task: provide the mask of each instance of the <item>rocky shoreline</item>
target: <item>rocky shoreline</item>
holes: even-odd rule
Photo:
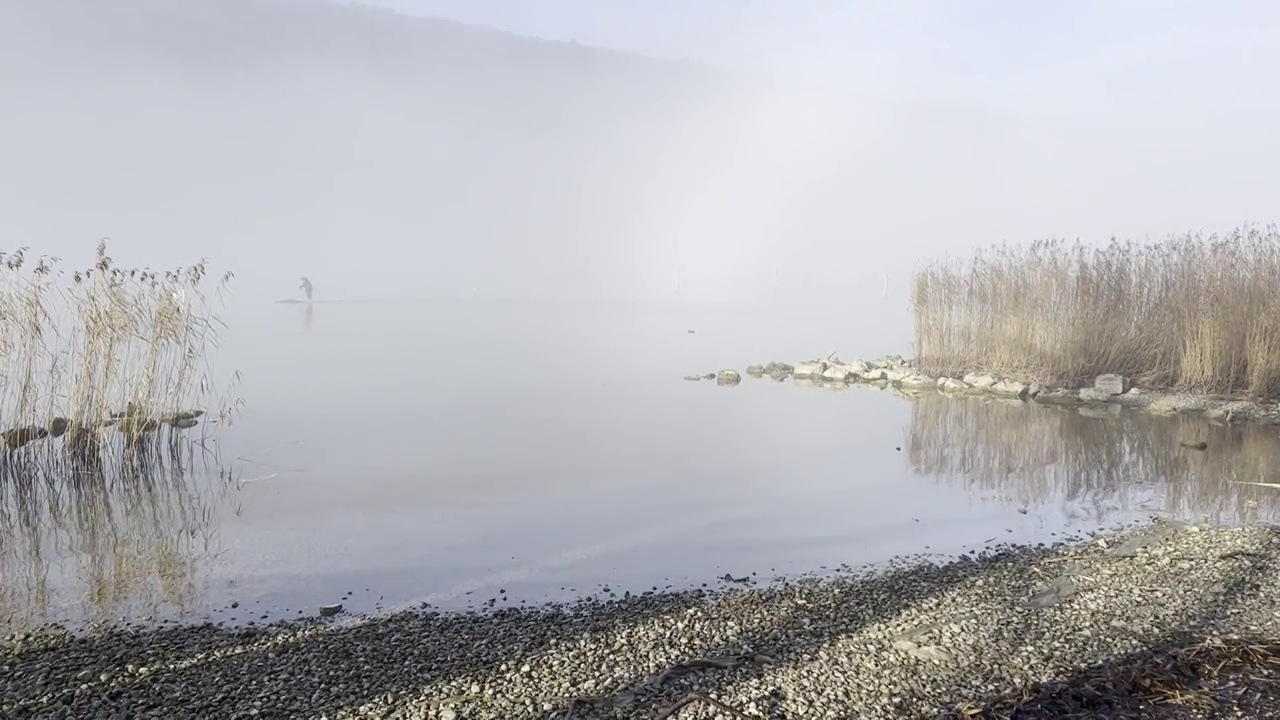
[[[1280,712],[1275,683],[1280,682],[1280,533],[1269,527],[1217,529],[1160,522],[1051,547],[998,547],[941,564],[909,557],[878,570],[715,591],[648,593],[572,606],[443,614],[427,611],[232,630],[205,625],[157,629],[109,628],[76,637],[51,627],[0,643],[0,716],[16,718],[384,718],[448,720],[483,718],[926,718],[1062,717],[1072,713],[1114,717],[1258,717]]]
[[[1095,409],[1133,408],[1160,415],[1199,414],[1208,421],[1223,424],[1250,422],[1280,425],[1280,403],[1238,398],[1192,394],[1138,386],[1132,379],[1116,374],[1098,375],[1091,386],[1074,388],[1045,387],[1032,381],[989,372],[970,372],[958,377],[935,377],[921,372],[908,358],[889,356],[875,360],[842,360],[834,355],[793,365],[779,362],[748,366],[745,375],[756,378],[767,377],[780,382],[786,379],[833,386],[859,383],[893,389],[908,395],[935,392],[951,396],[981,396],[1015,401],[1057,405],[1074,405]],[[737,370],[725,369],[715,373],[685,376],[689,381],[714,380],[720,385],[734,386],[742,381]]]

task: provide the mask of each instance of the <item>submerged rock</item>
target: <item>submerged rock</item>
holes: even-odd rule
[[[1078,414],[1084,417],[1096,419],[1113,419],[1119,417],[1121,412],[1121,406],[1114,403],[1107,403],[1100,406],[1096,405],[1089,405],[1078,407],[1076,410]]]
[[[728,369],[722,369],[715,376],[718,385],[738,385],[741,381],[741,376],[736,370]]]
[[[1205,410],[1202,415],[1208,421],[1218,424],[1228,424],[1258,419],[1265,416],[1266,412],[1263,407],[1252,401],[1242,400],[1227,402],[1218,406]]]
[[[1226,424],[1230,423],[1234,416],[1234,412],[1222,406],[1205,410],[1202,414],[1203,418],[1215,424]]]
[[[702,376],[698,375],[687,375],[683,377],[684,380],[689,381],[697,382],[703,380]]]
[[[161,421],[170,424],[180,423],[187,420],[198,419],[204,415],[204,411],[199,409],[179,411],[166,414],[160,417]]]

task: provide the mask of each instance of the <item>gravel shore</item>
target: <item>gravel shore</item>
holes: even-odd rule
[[[0,716],[8,718],[431,718],[843,718],[1280,717],[1280,646],[1280,534],[1268,527],[1213,529],[1158,522],[1135,530],[1058,547],[1006,547],[941,565],[909,559],[870,575],[779,582],[768,587],[642,595],[565,607],[447,615],[425,611],[346,621],[232,630],[201,626],[147,630],[116,628],[73,637],[54,628],[7,639],[0,648]]]

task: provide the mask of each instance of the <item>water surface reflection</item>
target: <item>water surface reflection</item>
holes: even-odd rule
[[[990,399],[956,398],[931,393],[913,401],[907,459],[913,472],[995,500],[1026,505],[1057,504],[1090,513],[1100,522],[1141,512],[1156,512],[1185,519],[1225,524],[1276,520],[1280,513],[1280,491],[1246,483],[1274,482],[1280,456],[1280,437],[1274,427],[1258,425],[1219,426],[1193,416],[1158,417],[1135,411],[1047,406]],[[1208,445],[1203,452],[1181,446],[1202,441]]]
[[[215,518],[218,505],[234,504],[233,487],[217,469],[212,455],[190,443],[144,444],[114,458],[115,462],[81,462],[55,456],[56,447],[13,453],[0,458],[0,614],[0,626],[27,627],[53,621],[69,624],[190,612],[202,603],[202,580],[221,550]]]
[[[565,313],[553,317],[537,309],[418,307],[374,313],[337,303],[322,306],[312,326],[305,308],[289,308],[244,325],[233,366],[245,370],[247,406],[233,427],[219,431],[220,455],[243,469],[243,486],[228,481],[198,445],[156,446],[154,454],[98,474],[70,473],[42,460],[0,483],[0,624],[175,615],[236,623],[312,614],[319,604],[341,601],[353,612],[430,602],[442,608],[567,599],[608,586],[614,592],[697,585],[727,575],[756,579],[887,560],[903,553],[956,554],[996,541],[1039,542],[1140,519],[1154,512],[1219,523],[1273,520],[1280,514],[1280,491],[1238,483],[1268,481],[1280,451],[1274,427],[1213,427],[1193,417],[1165,418],[909,393],[866,385],[839,388],[747,378],[735,388],[680,379],[730,356],[762,361],[805,357],[830,327],[796,328],[796,314]],[[787,345],[769,356],[762,336]],[[1202,440],[1207,451],[1184,449],[1179,442]],[[22,470],[21,452],[6,461]]]

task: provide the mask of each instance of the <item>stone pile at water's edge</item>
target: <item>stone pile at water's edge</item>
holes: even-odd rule
[[[1091,386],[1080,388],[1046,387],[1026,378],[1009,377],[990,372],[968,372],[959,377],[932,377],[922,372],[908,359],[894,355],[870,361],[862,360],[843,361],[834,355],[791,365],[775,362],[747,367],[747,374],[755,378],[766,376],[778,381],[791,377],[797,381],[826,385],[862,383],[894,388],[908,395],[933,390],[948,395],[974,395],[1035,402],[1042,404],[1091,406],[1114,405],[1145,410],[1154,414],[1198,413],[1211,422],[1226,424],[1236,422],[1259,422],[1280,425],[1280,403],[1241,399],[1229,400],[1136,386],[1128,377],[1116,374],[1099,374]],[[723,369],[721,373],[736,372]]]
[[[227,631],[207,625],[146,630],[112,628],[78,639],[50,628],[0,641],[0,716],[8,718],[197,717],[293,717],[438,719],[629,718],[680,717],[667,712],[682,703],[720,711],[716,717],[967,718],[1097,716],[1123,718],[1276,717],[1280,623],[1280,535],[1272,528],[1213,529],[1162,523],[1054,547],[997,547],[942,564],[908,557],[874,573],[840,573],[831,578],[779,581],[767,586],[634,595],[615,601],[480,613],[407,612],[355,620]]]

